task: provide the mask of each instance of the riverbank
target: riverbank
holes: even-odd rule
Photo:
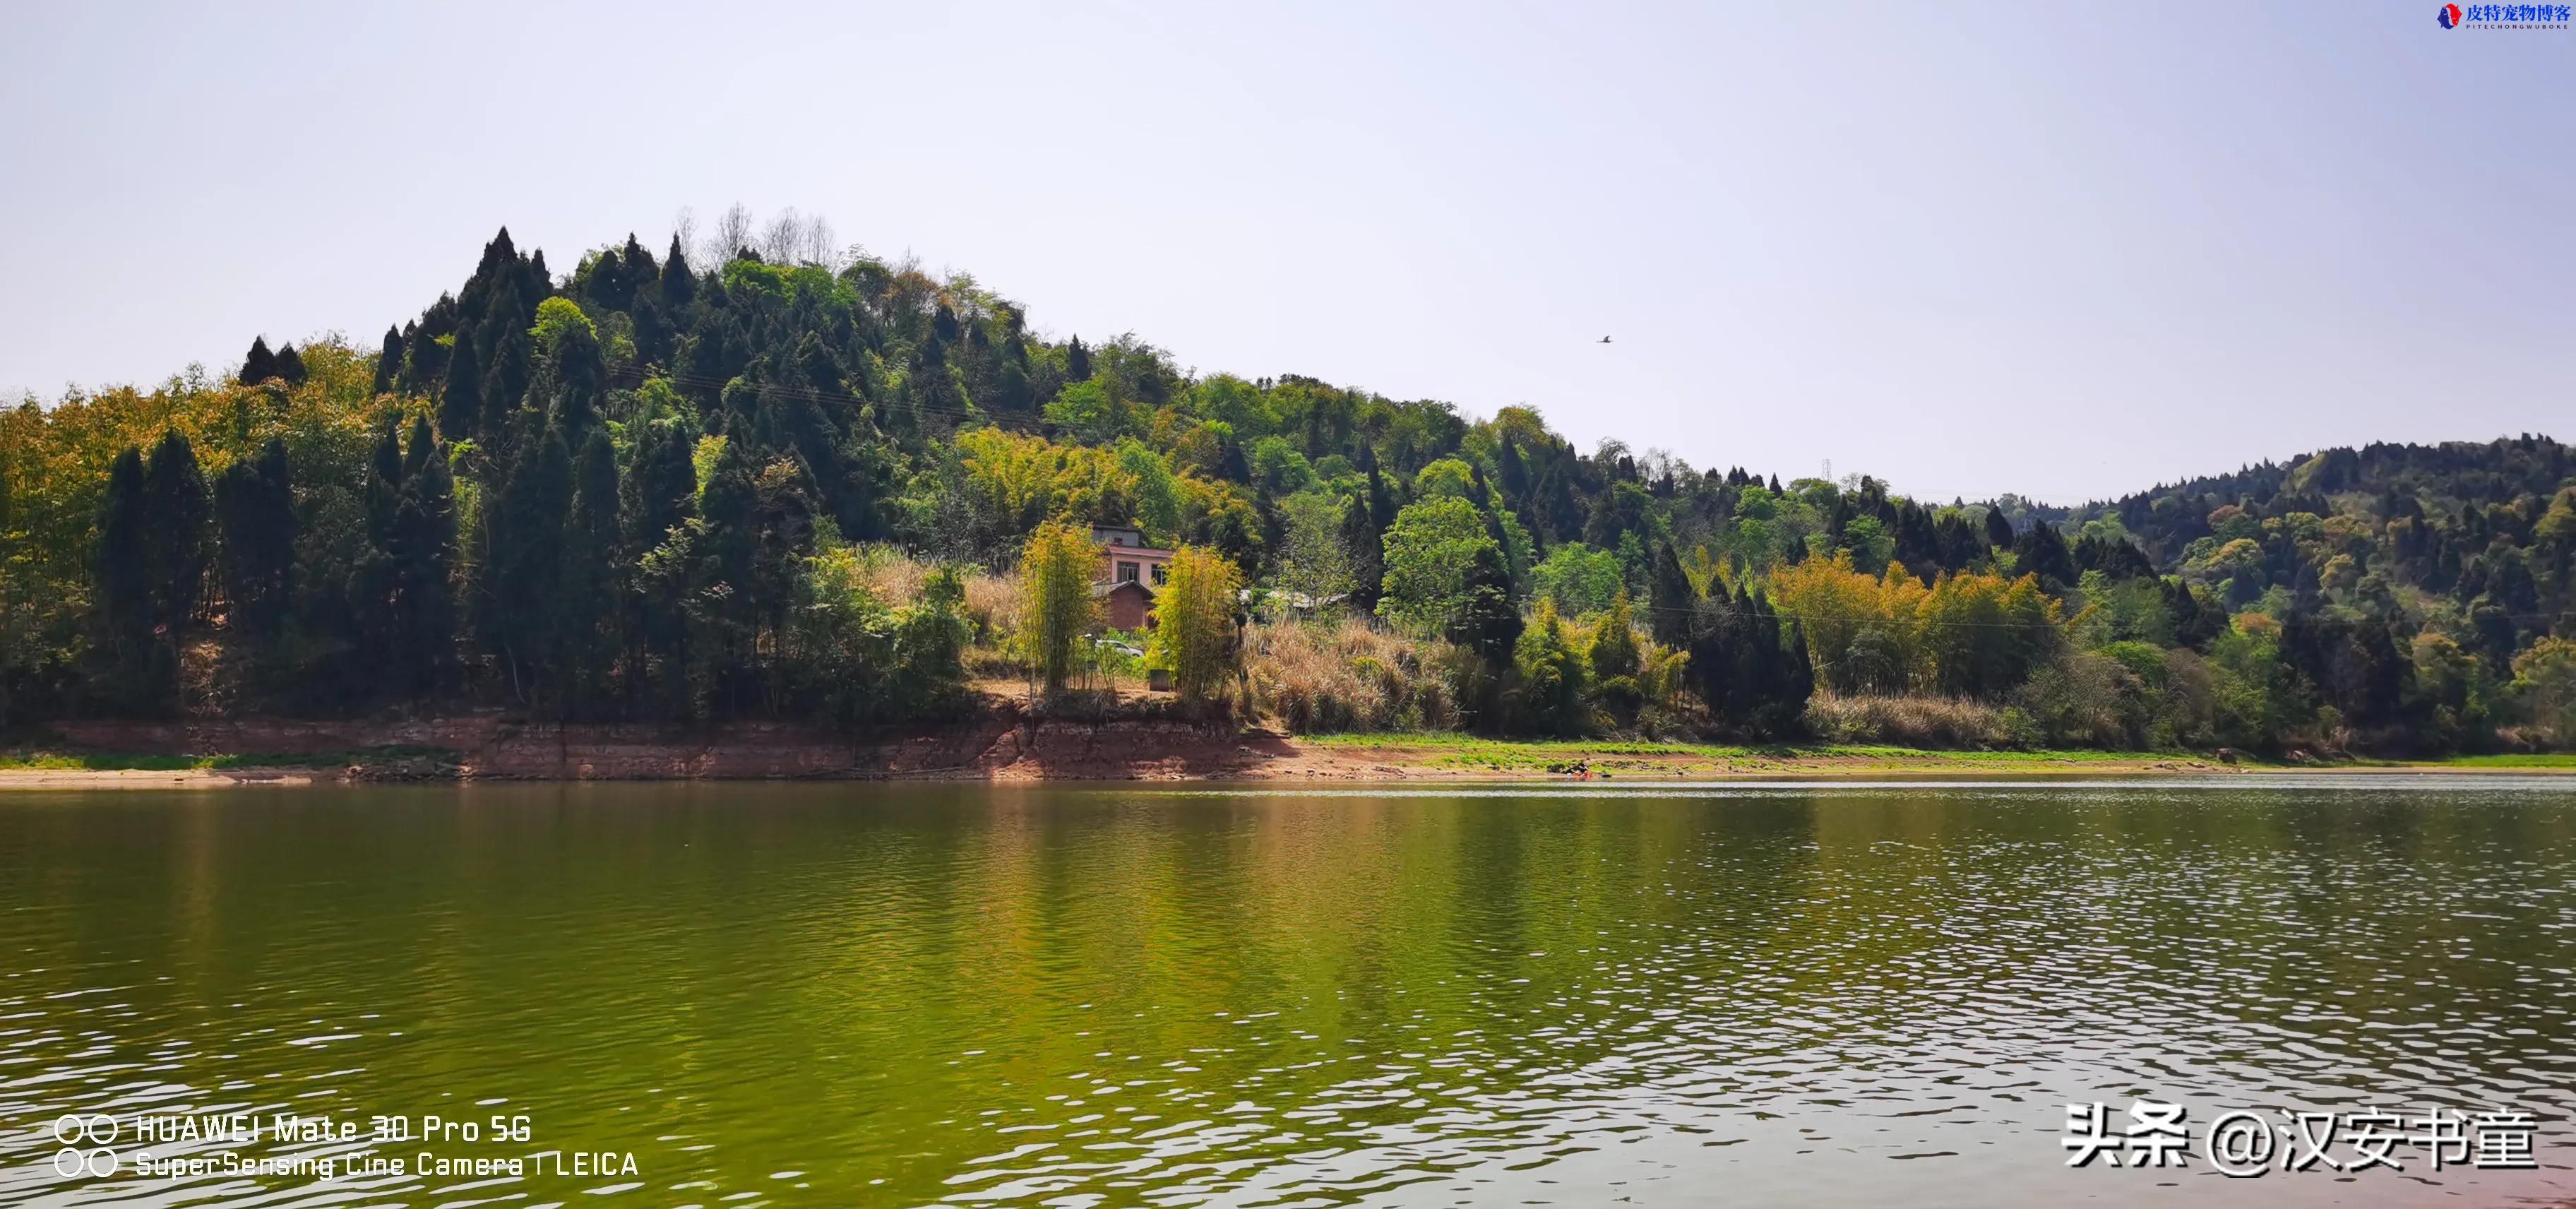
[[[2466,757],[2418,763],[2362,760],[2273,762],[2231,752],[1953,751],[1834,745],[1753,746],[1596,740],[1502,740],[1450,733],[1294,737],[1263,728],[1212,727],[1172,718],[1134,717],[1089,721],[1033,716],[1005,702],[948,726],[899,732],[847,733],[765,722],[711,728],[535,723],[495,715],[365,721],[256,719],[66,722],[40,740],[0,751],[0,789],[186,788],[409,781],[731,780],[1166,781],[1286,782],[1790,779],[1911,776],[2012,777],[2260,774],[2269,771],[2380,773],[2420,771],[2576,774],[2576,755]]]

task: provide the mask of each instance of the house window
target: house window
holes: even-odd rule
[[[1131,583],[1138,581],[1140,563],[1122,560],[1116,563],[1115,581],[1121,583]]]
[[[1153,585],[1159,587],[1165,585],[1167,578],[1167,565],[1157,563],[1151,569],[1151,581]]]

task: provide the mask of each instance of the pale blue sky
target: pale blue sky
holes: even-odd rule
[[[1137,332],[1201,371],[1293,372],[1482,413],[1525,402],[1586,447],[1604,435],[1766,473],[1872,472],[1925,497],[2019,492],[2065,503],[2341,442],[2486,438],[2527,429],[2576,436],[2576,32],[2442,30],[2429,0],[2351,5],[1779,5],[1718,7],[1253,5],[552,6],[420,9],[338,4],[234,14],[197,6],[15,5],[1,41],[0,389],[158,380],[194,359],[228,367],[255,333],[295,340],[336,328],[366,342],[460,282],[498,225],[567,270],[583,249],[635,232],[659,250],[681,205],[707,218],[730,202],[828,215],[844,240],[977,275],[1054,335]]]

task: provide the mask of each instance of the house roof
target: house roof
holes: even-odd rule
[[[1113,582],[1096,582],[1090,586],[1092,594],[1095,598],[1104,598],[1123,588],[1136,588],[1150,599],[1155,595],[1151,588],[1140,581],[1134,580]]]

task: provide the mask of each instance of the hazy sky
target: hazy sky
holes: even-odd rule
[[[296,341],[335,328],[366,344],[461,281],[497,226],[568,271],[582,251],[634,232],[659,251],[679,208],[792,207],[830,217],[844,240],[977,276],[1054,335],[1136,332],[1202,372],[1295,373],[1482,413],[1526,402],[1586,448],[1604,436],[1764,473],[1871,472],[1929,498],[2016,491],[2065,503],[2338,443],[2576,433],[2576,32],[2440,29],[2431,0],[2353,5],[1833,4],[1661,8],[1339,5],[739,5],[441,8],[335,4],[234,14],[213,6],[13,5],[0,44],[0,389],[154,381],[195,360],[229,368],[255,333]]]

